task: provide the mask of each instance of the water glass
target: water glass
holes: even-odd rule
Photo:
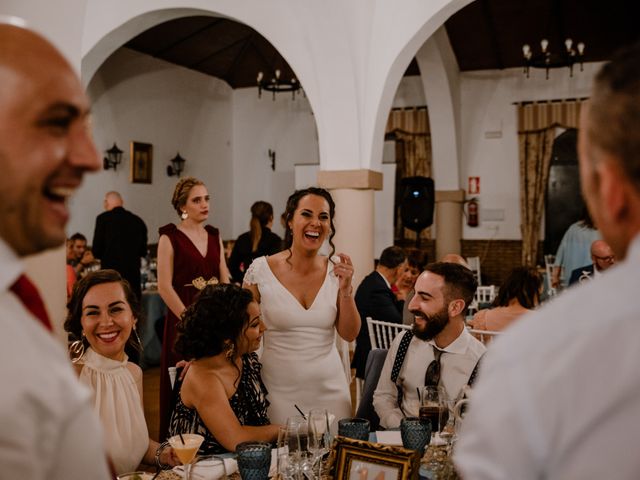
[[[369,420],[361,418],[345,418],[338,421],[338,434],[342,436],[354,439],[366,441],[369,439],[370,424]]]
[[[422,455],[426,446],[430,443],[431,437],[431,426],[430,422],[423,422],[417,417],[406,417],[401,420],[400,428],[403,447],[409,449],[418,451]]]
[[[248,442],[243,442],[237,445],[236,450],[238,467],[240,475],[243,480],[263,480],[268,479],[271,462],[271,444],[268,442],[258,442],[250,441]]]

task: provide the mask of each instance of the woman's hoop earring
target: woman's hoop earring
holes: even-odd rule
[[[82,340],[76,340],[70,344],[68,348],[71,361],[75,364],[81,360],[85,352],[85,348],[84,344]]]
[[[136,339],[137,342],[141,352],[142,350],[143,352],[144,348],[143,344],[140,338],[135,325],[133,327],[133,331],[135,335]]]
[[[227,343],[225,346],[224,350],[225,354],[225,358],[230,361],[231,361],[233,357],[235,354],[235,345],[232,343]]]
[[[182,220],[186,220],[188,217],[188,213],[185,211],[183,211],[180,216]]]

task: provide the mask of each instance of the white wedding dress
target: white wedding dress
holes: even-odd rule
[[[277,424],[285,424],[288,417],[298,415],[295,405],[305,412],[313,408],[325,408],[338,419],[352,416],[349,387],[336,345],[336,331],[335,326],[337,311],[338,280],[333,271],[333,264],[329,262],[325,279],[317,295],[309,309],[305,309],[291,293],[283,286],[270,269],[266,257],[260,257],[252,262],[244,278],[245,283],[256,285],[260,293],[262,318],[267,327],[263,337],[263,347],[260,359],[263,366],[262,377],[268,391],[269,406],[268,411],[270,422]]]

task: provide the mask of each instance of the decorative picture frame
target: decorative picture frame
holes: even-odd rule
[[[328,466],[334,480],[418,480],[420,456],[418,452],[400,447],[352,439],[336,435],[329,459]]]
[[[139,183],[152,184],[152,171],[153,149],[152,144],[132,141],[130,144],[130,160],[131,166],[130,181],[133,183]]]

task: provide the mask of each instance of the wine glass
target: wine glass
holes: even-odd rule
[[[184,467],[184,480],[189,480],[192,461],[193,461],[200,446],[204,440],[203,436],[196,434],[186,433],[184,434],[176,435],[169,438],[168,441]]]
[[[419,417],[422,422],[431,422],[432,444],[435,436],[439,431],[440,415],[440,406],[439,391],[438,387],[432,386],[426,386],[421,388],[421,405],[419,411]]]
[[[309,427],[308,446],[308,450],[312,455],[312,465],[318,464],[318,479],[321,475],[322,459],[325,454],[329,452],[331,441],[329,425],[329,417],[326,409],[313,409],[309,411],[308,419]]]
[[[288,451],[288,460],[290,464],[289,468],[296,479],[302,479],[305,474],[309,473],[311,466],[308,461],[309,425],[307,419],[302,416],[294,416],[288,418],[286,423]]]

